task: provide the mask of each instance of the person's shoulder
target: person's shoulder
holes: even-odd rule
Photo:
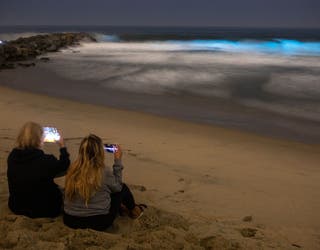
[[[9,159],[14,159],[16,158],[20,160],[27,160],[31,159],[43,157],[44,153],[41,149],[31,148],[22,149],[18,148],[13,148],[11,152],[9,153],[8,158]]]
[[[16,154],[18,149],[17,148],[13,148],[9,153],[8,155],[8,159],[14,157]]]
[[[17,149],[15,148],[13,148],[8,155],[7,158],[8,167],[10,167],[17,157]]]

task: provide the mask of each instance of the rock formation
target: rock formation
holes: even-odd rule
[[[0,45],[0,69],[12,68],[12,63],[18,61],[23,61],[33,59],[38,56],[48,52],[55,52],[62,48],[74,45],[78,45],[82,41],[96,42],[95,38],[90,35],[86,33],[54,33],[52,34],[38,35],[25,38],[21,38],[12,41],[6,42]]]

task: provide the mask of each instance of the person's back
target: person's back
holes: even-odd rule
[[[110,210],[111,204],[111,194],[115,192],[120,192],[122,189],[122,183],[121,178],[122,174],[121,172],[123,167],[119,161],[118,165],[114,164],[113,167],[115,173],[116,171],[118,179],[115,177],[108,167],[104,168],[101,186],[90,198],[87,204],[84,201],[84,200],[78,193],[74,195],[72,201],[65,199],[64,204],[64,211],[68,214],[81,217],[108,214]],[[114,183],[114,185],[110,185],[110,183]]]
[[[119,146],[117,151],[114,155],[114,163],[112,172],[104,164],[104,160],[105,154],[102,141],[100,138],[94,135],[90,135],[82,140],[79,150],[79,154],[76,160],[71,166],[66,176],[64,208],[64,223],[71,228],[89,228],[97,230],[103,230],[112,225],[120,209],[121,204],[128,209],[132,218],[136,218],[141,214],[143,209],[136,205],[132,194],[129,189],[122,181],[122,171],[123,167],[121,161],[122,152]]]
[[[22,129],[17,140],[17,147],[13,149],[9,155],[7,160],[8,166],[7,172],[9,191],[9,196],[8,205],[11,211],[17,214],[25,215],[29,217],[55,217],[60,214],[62,205],[62,194],[59,188],[53,181],[54,177],[61,172],[66,171],[70,163],[69,155],[61,139],[60,143],[60,160],[56,159],[53,155],[47,155],[40,149],[42,136],[42,129],[39,124],[31,123],[27,123]]]

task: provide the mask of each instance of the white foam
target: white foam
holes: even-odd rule
[[[173,93],[177,91],[181,91],[193,93],[197,92],[201,93],[201,85],[210,84],[212,88],[212,86],[217,85],[217,89],[222,88],[220,85],[220,79],[224,75],[217,73],[215,74],[207,72],[199,72],[196,74],[192,71],[183,70],[179,69],[152,69],[140,72],[130,75],[126,75],[109,83],[106,84],[107,86],[141,93],[158,94],[167,93],[165,92]],[[201,94],[207,95],[215,95],[214,89],[210,92],[203,93]],[[127,88],[130,86],[130,89]]]
[[[315,75],[306,74],[300,73],[301,74],[295,73],[285,73],[279,74],[281,73],[277,73],[272,75],[271,81],[266,85],[265,84],[264,90],[270,93],[279,95],[285,97],[300,98],[311,99],[315,99],[319,98],[320,102],[320,87],[319,74]]]
[[[320,73],[320,62],[319,57],[303,56],[293,56],[272,54],[250,53],[203,52],[186,50],[186,47],[181,44],[159,42],[155,43],[145,43],[110,42],[106,43],[84,43],[80,47],[63,50],[63,53],[52,54],[53,59],[50,65],[55,64],[53,68],[65,77],[84,81],[91,80],[98,81],[102,86],[140,93],[159,94],[168,93],[190,93],[207,97],[231,98],[235,97],[248,106],[256,105],[264,109],[268,109],[282,113],[286,113],[310,117],[315,116],[320,117],[319,109],[320,93],[319,79]],[[255,86],[262,85],[257,97],[236,92],[246,91]],[[277,99],[272,101],[259,100],[259,94],[269,95]],[[295,105],[288,104],[296,99],[300,101]],[[309,101],[317,100],[316,105],[310,104]],[[80,52],[74,54],[74,49]]]

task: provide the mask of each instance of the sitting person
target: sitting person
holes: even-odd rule
[[[71,165],[66,175],[64,209],[64,223],[71,228],[89,228],[100,231],[107,229],[113,222],[121,208],[127,210],[128,214],[132,218],[137,218],[141,216],[145,205],[136,205],[133,195],[127,186],[122,181],[122,171],[123,167],[121,162],[122,154],[121,148],[117,145],[117,150],[114,154],[114,158],[113,171],[105,166],[104,160],[105,158],[105,152],[102,140],[96,136],[91,134],[82,140],[80,145],[78,157]]]
[[[9,196],[8,205],[11,211],[16,214],[23,215],[33,218],[42,217],[57,217],[62,211],[63,200],[62,193],[57,184],[54,183],[54,178],[67,170],[70,164],[69,155],[65,146],[62,136],[58,142],[60,149],[60,157],[58,160],[55,156],[44,153],[41,148],[43,144],[43,129],[39,124],[32,122],[28,122],[23,126],[18,135],[16,148],[13,149],[9,155],[7,161],[8,166],[7,173],[9,192]]]

